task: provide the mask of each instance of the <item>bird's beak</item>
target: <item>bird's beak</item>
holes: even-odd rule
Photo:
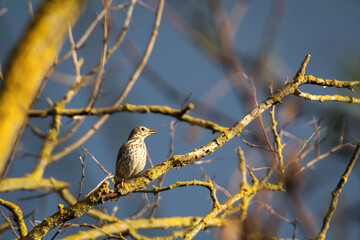
[[[150,134],[155,134],[156,132],[156,130],[152,129],[151,129],[147,132],[150,136]]]

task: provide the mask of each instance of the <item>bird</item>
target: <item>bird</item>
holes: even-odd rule
[[[116,189],[120,184],[122,188],[125,181],[134,178],[140,175],[141,171],[145,168],[147,156],[147,150],[146,145],[144,141],[146,137],[157,132],[144,126],[138,126],[133,129],[129,136],[127,140],[120,148],[118,154],[116,163],[115,182]]]

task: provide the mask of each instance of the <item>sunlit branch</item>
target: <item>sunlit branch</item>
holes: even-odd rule
[[[320,240],[325,239],[327,230],[328,230],[331,219],[337,207],[339,197],[342,190],[344,186],[347,181],[350,174],[359,156],[360,152],[360,143],[358,143],[356,148],[350,161],[345,171],[341,177],[335,190],[331,191],[332,195],[332,198],[329,207],[328,211],[325,216],[323,220],[323,225],[320,231],[316,237],[315,240]]]

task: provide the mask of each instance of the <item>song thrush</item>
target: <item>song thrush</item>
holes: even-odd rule
[[[127,141],[121,146],[118,154],[116,163],[115,184],[115,188],[119,184],[123,185],[123,182],[132,178],[139,176],[141,171],[143,170],[146,164],[147,153],[147,149],[144,141],[146,137],[152,134],[156,134],[156,131],[147,128],[143,126],[139,126],[134,128],[130,134]]]

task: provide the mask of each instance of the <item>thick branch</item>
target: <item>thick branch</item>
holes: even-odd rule
[[[108,182],[105,182],[99,189],[84,199],[78,202],[70,207],[66,208],[61,204],[59,204],[59,211],[49,217],[44,219],[41,223],[35,226],[23,239],[27,239],[31,240],[36,239],[41,239],[51,230],[61,224],[69,220],[80,217],[82,215],[87,212],[91,209],[97,204],[101,203],[100,195],[107,193],[108,189]]]
[[[48,179],[37,179],[29,177],[26,177],[22,178],[8,178],[0,181],[0,192],[16,191],[20,190],[24,190],[37,191],[41,189],[42,190],[50,190],[59,191],[70,186],[68,183],[56,180],[52,178]]]
[[[99,220],[110,222],[115,222],[119,220],[115,217],[104,213],[99,210],[93,209],[91,209],[87,214]],[[76,204],[77,200],[69,191],[68,189],[63,189],[59,192],[60,194],[60,195],[69,205],[73,205]]]
[[[86,2],[85,0],[55,0],[53,1],[45,1],[37,14],[35,19],[18,46],[11,58],[5,71],[4,80],[0,92],[0,134],[2,137],[2,142],[0,145],[0,172],[3,171],[4,165],[23,126],[27,120],[27,112],[35,98],[45,75],[49,69],[54,64],[67,32],[68,26],[73,24],[80,14]]]
[[[192,226],[200,221],[201,217],[197,217],[184,217],[162,218],[140,219],[136,220],[118,221],[114,223],[103,225],[100,230],[95,229],[87,231],[80,231],[74,235],[64,238],[64,240],[82,240],[93,239],[106,236],[110,234],[127,233],[130,229],[130,225],[132,230],[153,229],[184,228]],[[219,218],[215,218],[208,223],[207,227],[220,227],[225,225],[230,220]]]

